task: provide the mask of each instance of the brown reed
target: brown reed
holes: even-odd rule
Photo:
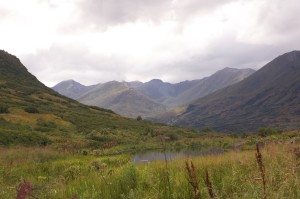
[[[210,180],[208,170],[206,169],[205,175],[206,173],[204,181],[206,186],[207,187],[210,198],[216,198],[216,195],[213,190],[211,181]]]
[[[27,199],[25,198],[31,196],[33,198],[38,199],[32,195],[32,191],[33,189],[31,184],[30,181],[24,180],[22,184],[21,184],[19,189],[17,189],[17,195],[16,199]]]
[[[259,148],[259,144],[256,144],[256,158],[260,172],[262,181],[263,191],[263,197],[261,198],[266,199],[267,199],[266,188],[265,170],[265,167],[263,163],[262,156],[262,155]]]
[[[195,167],[193,162],[191,161],[190,160],[190,165],[188,161],[186,161],[186,169],[188,173],[188,180],[192,187],[193,187],[194,193],[194,198],[196,199],[200,199],[199,182]]]

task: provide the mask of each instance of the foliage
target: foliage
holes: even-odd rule
[[[271,136],[269,135],[279,134],[283,132],[283,131],[279,129],[269,128],[260,128],[258,131],[258,135],[262,137]]]
[[[1,104],[0,105],[0,114],[3,113],[9,113],[8,106]]]
[[[30,113],[39,113],[39,110],[37,108],[33,107],[26,107],[24,110],[25,112]]]

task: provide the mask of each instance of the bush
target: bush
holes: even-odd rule
[[[0,105],[0,114],[3,113],[9,113],[8,107],[5,105]]]
[[[25,112],[30,113],[39,113],[38,109],[37,109],[34,107],[26,107],[24,110]]]
[[[281,134],[282,132],[283,131],[279,129],[267,128],[260,128],[258,131],[258,135],[262,137],[264,137],[276,134]]]

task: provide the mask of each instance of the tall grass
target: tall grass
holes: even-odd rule
[[[37,198],[58,199],[64,199],[73,197],[84,198],[141,199],[161,199],[170,198],[174,199],[193,198],[197,195],[202,198],[212,198],[211,190],[215,198],[231,198],[236,199],[261,198],[262,179],[257,179],[261,174],[255,154],[256,150],[236,152],[229,152],[222,155],[191,158],[194,166],[189,163],[190,174],[187,175],[186,160],[182,159],[168,162],[168,172],[171,192],[167,192],[169,186],[166,182],[165,162],[161,161],[140,165],[133,165],[128,156],[100,157],[77,155],[56,152],[49,148],[25,148],[21,149],[0,149],[0,198],[17,198],[16,188],[27,179],[33,188],[31,194]],[[266,186],[266,194],[268,198],[277,199],[285,198],[294,199],[300,198],[300,176],[299,159],[294,152],[297,145],[276,145],[272,144],[259,151],[261,155],[264,168]],[[193,189],[187,177],[196,175],[195,185],[199,191]],[[209,175],[204,171],[209,170]]]

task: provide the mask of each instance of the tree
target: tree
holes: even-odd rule
[[[143,118],[139,115],[136,119],[137,121],[141,121],[142,119]]]

